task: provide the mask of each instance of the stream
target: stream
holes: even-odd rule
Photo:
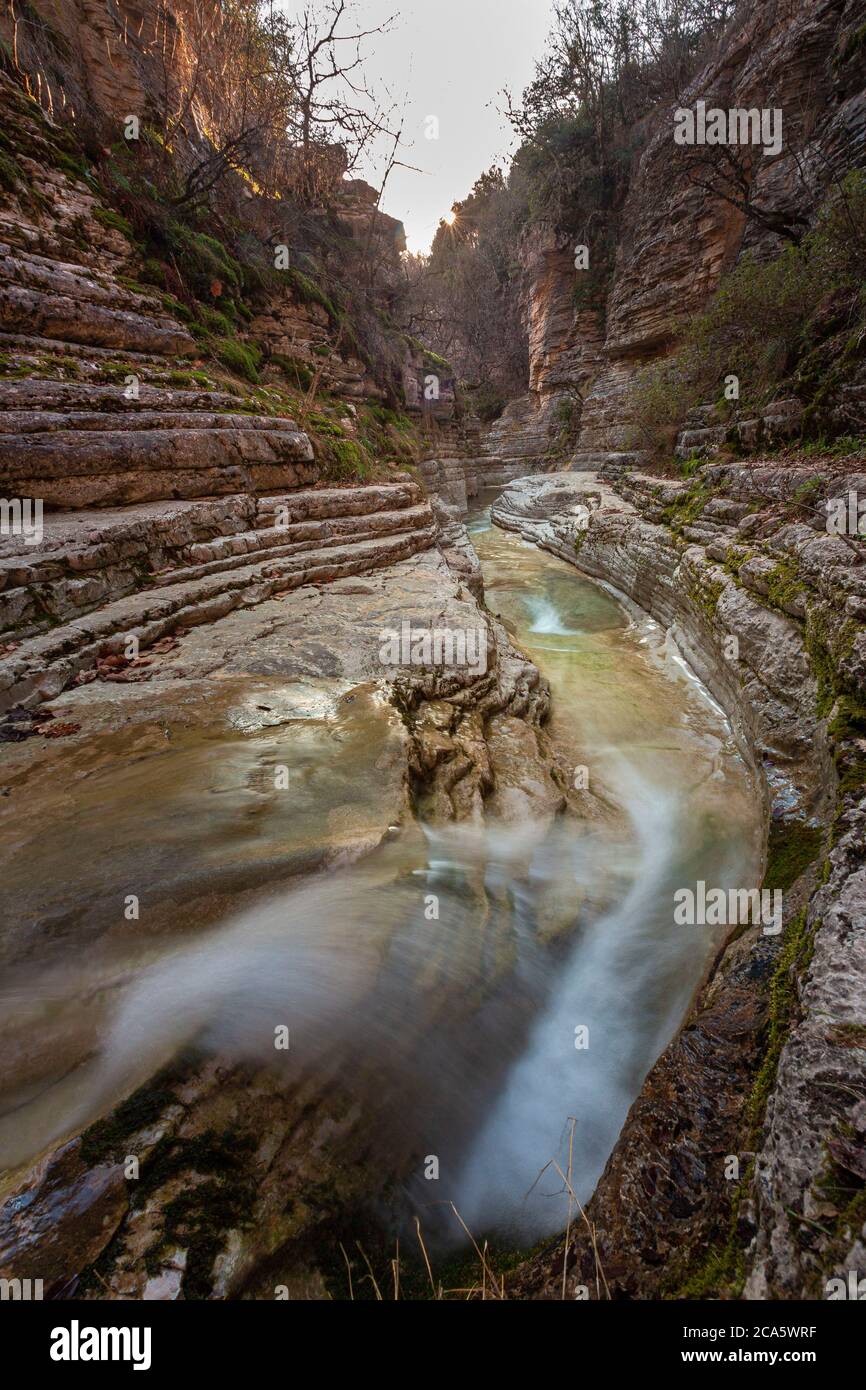
[[[483,570],[488,605],[549,681],[553,696],[550,733],[561,760],[583,778],[601,811],[597,818],[560,817],[554,824],[432,829],[415,823],[356,863],[269,896],[218,924],[51,958],[50,968],[24,967],[3,994],[6,1058],[42,1058],[4,1098],[0,1118],[0,1166],[11,1169],[88,1123],[184,1049],[274,1065],[274,1026],[285,1023],[293,1040],[284,1062],[288,1084],[319,1067],[363,1108],[362,1144],[400,1177],[400,1199],[440,1244],[463,1239],[451,1203],[472,1231],[526,1244],[564,1227],[570,1209],[563,1174],[581,1203],[589,1198],[645,1075],[679,1025],[720,940],[719,928],[674,926],[673,893],[699,879],[723,888],[755,884],[760,870],[760,806],[726,718],[654,621],[629,615],[616,597],[563,561],[492,525],[482,501],[468,524]],[[311,770],[295,824],[278,832],[306,844],[320,815],[315,780],[328,767],[327,807],[371,793],[371,758],[387,717],[368,694],[347,709],[323,681],[294,711],[287,748],[298,746]],[[148,759],[134,759],[134,776],[148,775],[148,840],[158,854],[168,818],[178,836],[170,768],[185,758],[181,815],[195,819],[189,781],[220,765],[224,784],[215,810],[222,835],[231,833],[233,791],[212,734],[206,748],[159,749],[163,803]],[[98,804],[115,825],[142,801],[102,780]],[[65,824],[62,854],[69,874],[87,851],[79,824]],[[337,751],[358,761],[340,775],[332,736],[339,708]],[[255,742],[223,744],[255,758]]]
[[[627,865],[616,903],[581,929],[558,967],[525,1046],[475,1135],[458,1181],[456,1202],[470,1229],[506,1229],[512,1238],[531,1240],[562,1227],[567,1200],[557,1163],[581,1204],[589,1198],[647,1072],[681,1023],[719,937],[708,927],[675,927],[672,914],[673,892],[700,879],[724,887],[756,883],[760,869],[760,821],[751,781],[724,714],[652,618],[629,619],[617,599],[565,562],[490,524],[488,508],[470,518],[469,530],[483,569],[487,604],[552,684],[552,739],[569,761],[589,772],[589,784],[627,812],[628,835],[613,851],[618,865]],[[583,866],[589,881],[608,870],[611,846],[603,842]]]

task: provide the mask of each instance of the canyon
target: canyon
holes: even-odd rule
[[[437,1156],[441,1190],[476,1230],[505,1242],[501,1292],[508,1299],[814,1299],[864,1266],[866,1149],[866,575],[862,546],[826,523],[839,499],[866,496],[866,357],[861,336],[822,383],[817,444],[802,433],[816,399],[789,386],[755,410],[702,401],[680,424],[665,468],[636,435],[632,392],[643,368],[673,356],[683,328],[739,262],[779,250],[767,228],[668,172],[668,114],[647,121],[602,305],[576,300],[572,240],[550,223],[526,227],[520,243],[530,373],[526,392],[486,424],[467,411],[449,365],[386,321],[405,241],[370,186],[344,178],[334,211],[339,237],[321,261],[355,270],[373,242],[381,251],[376,350],[347,340],[346,317],[305,271],[251,288],[208,230],[190,252],[209,304],[160,275],[63,120],[33,94],[36,69],[111,126],[157,91],[146,2],[126,33],[112,6],[80,0],[62,10],[37,2],[50,44],[0,71],[0,485],[6,497],[42,500],[42,536],[0,536],[0,858],[5,898],[0,1147],[0,1277],[42,1280],[52,1299],[343,1298],[365,1271],[351,1244],[388,1269],[395,1235],[408,1245],[419,1212],[442,1265],[458,1248],[420,1173]],[[758,163],[757,196],[817,217],[820,179],[802,173],[866,165],[863,7],[848,0],[800,0],[737,18],[685,97],[748,110],[771,90],[794,137],[780,159]],[[693,882],[783,895],[783,931],[754,921],[694,939],[671,935],[674,888]],[[626,1019],[594,1081],[573,1082],[573,1035],[597,994],[602,1017]],[[477,660],[382,660],[383,641],[407,630],[479,637]],[[521,1198],[558,1143],[567,1200],[527,1209]],[[203,114],[178,137],[179,156],[203,142]],[[547,1107],[524,1151],[528,1095]],[[271,202],[238,182],[236,208]],[[181,3],[173,7],[181,54],[190,33]],[[432,407],[423,394],[431,370],[443,389]],[[275,1027],[293,1040],[275,1059]]]

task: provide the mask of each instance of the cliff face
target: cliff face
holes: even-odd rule
[[[779,108],[783,114],[783,146],[779,156],[759,156],[749,174],[748,196],[753,204],[775,211],[799,211],[808,221],[824,191],[847,170],[866,166],[866,99],[862,32],[866,10],[861,0],[793,0],[754,7],[723,37],[712,60],[670,107],[647,118],[633,134],[638,149],[617,234],[615,263],[600,307],[591,310],[574,303],[581,272],[575,270],[573,247],[554,227],[534,227],[522,244],[530,361],[529,394],[490,429],[490,445],[505,455],[534,457],[541,465],[555,463],[554,430],[547,428],[553,405],[567,392],[578,405],[571,456],[578,466],[593,466],[601,455],[622,452],[630,443],[628,392],[639,368],[670,353],[683,323],[704,307],[723,275],[748,251],[762,257],[779,251],[779,238],[724,198],[711,195],[674,162],[674,110],[704,100],[709,108]]]
[[[1,330],[68,347],[192,359],[202,355],[190,335],[187,269],[174,274],[183,252],[200,248],[196,295],[204,304],[204,321],[215,310],[214,333],[225,335],[226,302],[242,297],[217,244],[215,262],[199,239],[195,215],[179,228],[170,224],[169,242],[158,249],[163,268],[154,276],[154,252],[113,202],[111,192],[138,193],[153,171],[144,163],[131,184],[124,158],[139,149],[123,135],[127,117],[137,117],[142,142],[171,124],[170,170],[179,187],[190,172],[215,156],[214,134],[225,122],[213,73],[225,69],[220,5],[191,0],[118,5],[82,0],[62,6],[39,0],[21,16],[11,6],[0,13],[0,37],[10,55],[0,88],[6,142],[0,181],[0,213],[6,252]],[[279,363],[292,386],[305,390],[314,377],[322,391],[361,401],[401,400],[420,416],[427,366],[422,351],[409,344],[388,320],[406,240],[402,223],[379,210],[377,191],[361,180],[345,178],[345,151],[320,151],[328,206],[307,207],[301,234],[298,210],[273,182],[276,136],[262,140],[249,159],[261,182],[229,168],[222,181],[222,215],[205,219],[212,235],[230,235],[248,250],[259,285],[251,304],[229,314],[231,335],[250,345],[254,357]],[[324,287],[330,281],[372,285],[360,310],[376,323],[374,341],[363,350]],[[295,245],[281,284],[271,274],[276,243]],[[453,386],[443,380],[440,414],[451,415]],[[160,215],[172,222],[177,199],[166,194]],[[166,288],[176,304],[166,312]],[[279,151],[291,168],[289,146]],[[242,360],[241,375],[254,375]]]
[[[866,1078],[866,876],[862,832],[864,812],[862,699],[866,686],[862,553],[825,531],[823,501],[864,489],[864,474],[849,467],[783,468],[759,461],[751,465],[707,465],[692,483],[667,483],[627,473],[612,486],[578,472],[514,482],[495,506],[493,517],[617,588],[664,624],[731,717],[763,787],[770,822],[766,885],[782,890],[786,928],[779,938],[741,926],[722,950],[682,1029],[649,1073],[582,1221],[567,1240],[530,1262],[514,1281],[514,1296],[560,1298],[584,1286],[591,1298],[678,1297],[825,1298],[828,1280],[862,1269],[866,1135],[861,1092]],[[589,527],[577,527],[575,506],[589,509]],[[809,506],[798,503],[808,482]]]

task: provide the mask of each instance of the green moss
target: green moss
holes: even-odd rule
[[[839,791],[841,795],[860,791],[866,784],[866,755],[863,751],[863,743],[866,738],[866,707],[855,696],[843,695],[838,698],[834,707],[834,715],[827,728],[834,744],[833,755],[839,782]]]
[[[407,334],[404,335],[405,341],[412,350],[423,358],[423,365],[436,372],[449,376],[454,376],[454,369],[451,363],[442,356],[429,348],[416,337]]]
[[[153,257],[147,257],[140,272],[140,277],[143,281],[164,290],[166,281],[166,269],[162,262]]]
[[[159,380],[170,386],[181,388],[191,388],[196,386],[208,388],[212,385],[206,373],[199,371],[172,371]]]
[[[840,664],[852,651],[859,629],[858,624],[852,620],[847,620],[837,627],[830,623],[825,612],[813,606],[808,612],[804,637],[806,647],[817,683],[816,712],[819,718],[825,718],[830,712],[838,695],[844,693],[844,684],[839,671]]]
[[[680,1259],[675,1259],[661,1287],[662,1297],[667,1300],[702,1300],[710,1298],[737,1298],[741,1295],[746,1276],[745,1252],[738,1228],[740,1205],[751,1184],[754,1165],[750,1163],[746,1173],[730,1195],[726,1223],[720,1236],[702,1254],[694,1255],[690,1252]]]
[[[93,216],[103,226],[120,232],[131,241],[134,240],[133,228],[127,219],[115,211],[99,207],[94,209]]]
[[[741,570],[748,560],[752,558],[754,553],[751,549],[740,546],[732,546],[727,551],[724,563],[725,570],[739,583]]]
[[[224,338],[212,340],[211,348],[218,360],[231,371],[257,385],[261,382],[258,368],[261,362],[261,352],[254,344],[241,342],[237,339]]]
[[[82,158],[68,154],[59,149],[54,149],[53,156],[55,165],[74,181],[81,179],[88,179],[90,171],[86,161]]]
[[[837,701],[833,718],[828,725],[828,732],[837,740],[853,738],[866,738],[866,706],[853,696],[843,695]]]
[[[687,592],[692,600],[700,609],[709,621],[713,620],[720,597],[725,587],[724,581],[713,578],[709,573],[703,572],[698,577],[690,578],[687,583]]]
[[[677,461],[677,468],[681,477],[688,478],[692,477],[703,464],[705,460],[694,455],[684,460]]]
[[[11,193],[15,193],[20,187],[26,186],[27,182],[24,172],[15,159],[4,152],[0,152],[0,187]]]
[[[660,519],[677,535],[681,534],[684,527],[691,524],[699,518],[715,491],[704,478],[695,478],[687,489],[683,489],[677,496],[674,501],[662,510]]]
[[[337,480],[343,480],[351,478],[364,478],[368,473],[369,460],[361,446],[354,441],[347,438],[332,438],[329,442],[327,450],[328,458],[326,466],[326,475]]]
[[[788,605],[792,604],[795,597],[807,590],[803,582],[799,579],[797,567],[792,561],[786,559],[780,561],[768,577],[768,589],[767,596],[772,604],[783,611],[787,611]]]
[[[279,369],[290,384],[300,391],[308,391],[313,379],[313,374],[306,364],[297,359],[276,353],[269,358],[270,363]]]
[[[205,305],[201,305],[198,310],[199,318],[209,332],[220,337],[232,337],[233,327],[228,317],[220,311]]]
[[[337,310],[329,296],[308,276],[295,268],[278,273],[285,278],[286,283],[293,289],[300,300],[305,303],[316,303],[325,309],[332,321],[336,323],[340,317]]]
[[[826,1273],[841,1265],[866,1222],[866,1182],[833,1160],[828,1149],[822,1174],[815,1183],[815,1192],[821,1204],[833,1206],[834,1210],[821,1216],[821,1227],[828,1239],[822,1245],[820,1271],[816,1271],[807,1297],[823,1298],[825,1294]],[[859,1025],[834,1025],[832,1042],[840,1046],[866,1047],[866,1030]],[[837,1128],[834,1139],[852,1138],[852,1127],[844,1122]],[[847,1038],[843,1031],[852,1030]]]
[[[176,1095],[164,1085],[167,1075],[163,1074],[144,1085],[113,1110],[109,1116],[95,1122],[82,1134],[80,1155],[83,1162],[89,1166],[110,1162],[121,1162],[128,1152],[128,1141],[139,1132],[153,1125],[168,1107],[178,1103]]]
[[[0,354],[0,377],[7,379],[20,379],[32,375],[32,369],[28,366],[20,366],[12,359],[3,354]]]
[[[795,490],[792,500],[796,503],[802,505],[810,503],[823,484],[823,480],[818,474],[816,476],[805,481]]]
[[[424,366],[439,372],[444,375],[454,376],[454,369],[451,363],[439,354],[425,347],[423,352]]]
[[[310,412],[307,417],[307,425],[319,435],[335,439],[343,439],[347,437],[344,428],[337,422],[319,412]]]
[[[747,1103],[745,1115],[750,1131],[749,1148],[757,1147],[768,1098],[774,1085],[780,1056],[794,1019],[797,1006],[797,982],[805,973],[811,961],[814,942],[813,932],[809,929],[805,908],[789,923],[782,940],[780,953],[770,983],[769,1007],[763,1059]]]
[[[801,822],[787,822],[777,821],[771,825],[768,845],[767,866],[762,888],[769,890],[779,889],[784,891],[790,888],[820,852],[823,836],[822,828],[805,825]]]

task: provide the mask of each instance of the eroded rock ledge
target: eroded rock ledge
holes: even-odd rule
[[[543,731],[550,700],[545,682],[480,604],[480,572],[461,526],[439,530],[415,483],[296,493],[269,499],[238,497],[53,518],[39,555],[6,553],[6,572],[25,636],[5,664],[33,698],[19,712],[53,715],[67,735],[57,742],[25,716],[10,725],[23,736],[2,748],[8,834],[0,842],[4,880],[16,895],[18,917],[1,944],[11,974],[87,947],[79,986],[84,1009],[55,1009],[37,1044],[7,1019],[3,1038],[12,1102],[51,1095],[102,1046],[104,1006],[129,968],[127,952],[148,952],[183,926],[188,940],[235,911],[256,907],[304,878],[315,891],[341,893],[339,871],[378,848],[369,875],[406,875],[404,840],[420,839],[415,809],[434,822],[553,817],[571,794]],[[337,1222],[372,1200],[417,1156],[399,1134],[377,1148],[363,1097],[378,1098],[383,1071],[368,1059],[349,1089],[333,1058],[285,1077],[275,1068],[182,1050],[178,1060],[81,1133],[68,1129],[7,1181],[0,1213],[0,1269],[5,1277],[40,1277],[52,1297],[173,1298],[272,1297],[276,1283],[302,1298],[324,1297],[321,1252],[337,1250]],[[481,629],[486,650],[485,670],[408,668],[388,678],[379,657],[383,632],[403,623]],[[464,969],[445,969],[437,991],[455,991],[452,1027],[507,959],[492,927],[483,952],[475,933]],[[390,940],[384,912],[379,953],[359,954],[360,988],[371,988]],[[273,765],[299,756],[301,772],[290,798],[274,789]],[[134,629],[143,636],[140,664],[105,658]],[[83,815],[100,860],[74,858],[74,826]],[[139,894],[147,909],[132,929],[119,909],[127,892]],[[35,592],[69,623],[45,628],[44,610],[26,606]],[[202,798],[228,797],[226,813],[201,817]],[[274,531],[272,512],[278,502],[289,509],[288,530]],[[34,882],[27,846],[40,841],[40,878]],[[124,1166],[131,1154],[141,1165],[138,1181],[129,1181]],[[319,903],[309,914],[328,933],[328,916]],[[144,590],[138,581],[143,562],[154,579]],[[417,899],[422,879],[399,890]]]
[[[514,1296],[560,1298],[566,1268],[566,1297],[585,1284],[592,1297],[823,1298],[828,1278],[863,1267],[866,1158],[866,866],[864,862],[866,633],[862,625],[865,570],[861,548],[827,532],[825,501],[863,488],[866,479],[822,461],[821,471],[755,464],[707,466],[687,484],[628,474],[612,487],[597,475],[563,474],[518,480],[507,488],[492,512],[497,523],[516,530],[614,587],[667,626],[694,668],[727,711],[759,776],[768,814],[767,886],[785,890],[786,932],[775,938],[742,927],[719,955],[685,1025],[650,1072],[582,1221],[571,1235],[522,1268],[513,1282]],[[731,1177],[730,1155],[739,1160],[739,1178]]]

